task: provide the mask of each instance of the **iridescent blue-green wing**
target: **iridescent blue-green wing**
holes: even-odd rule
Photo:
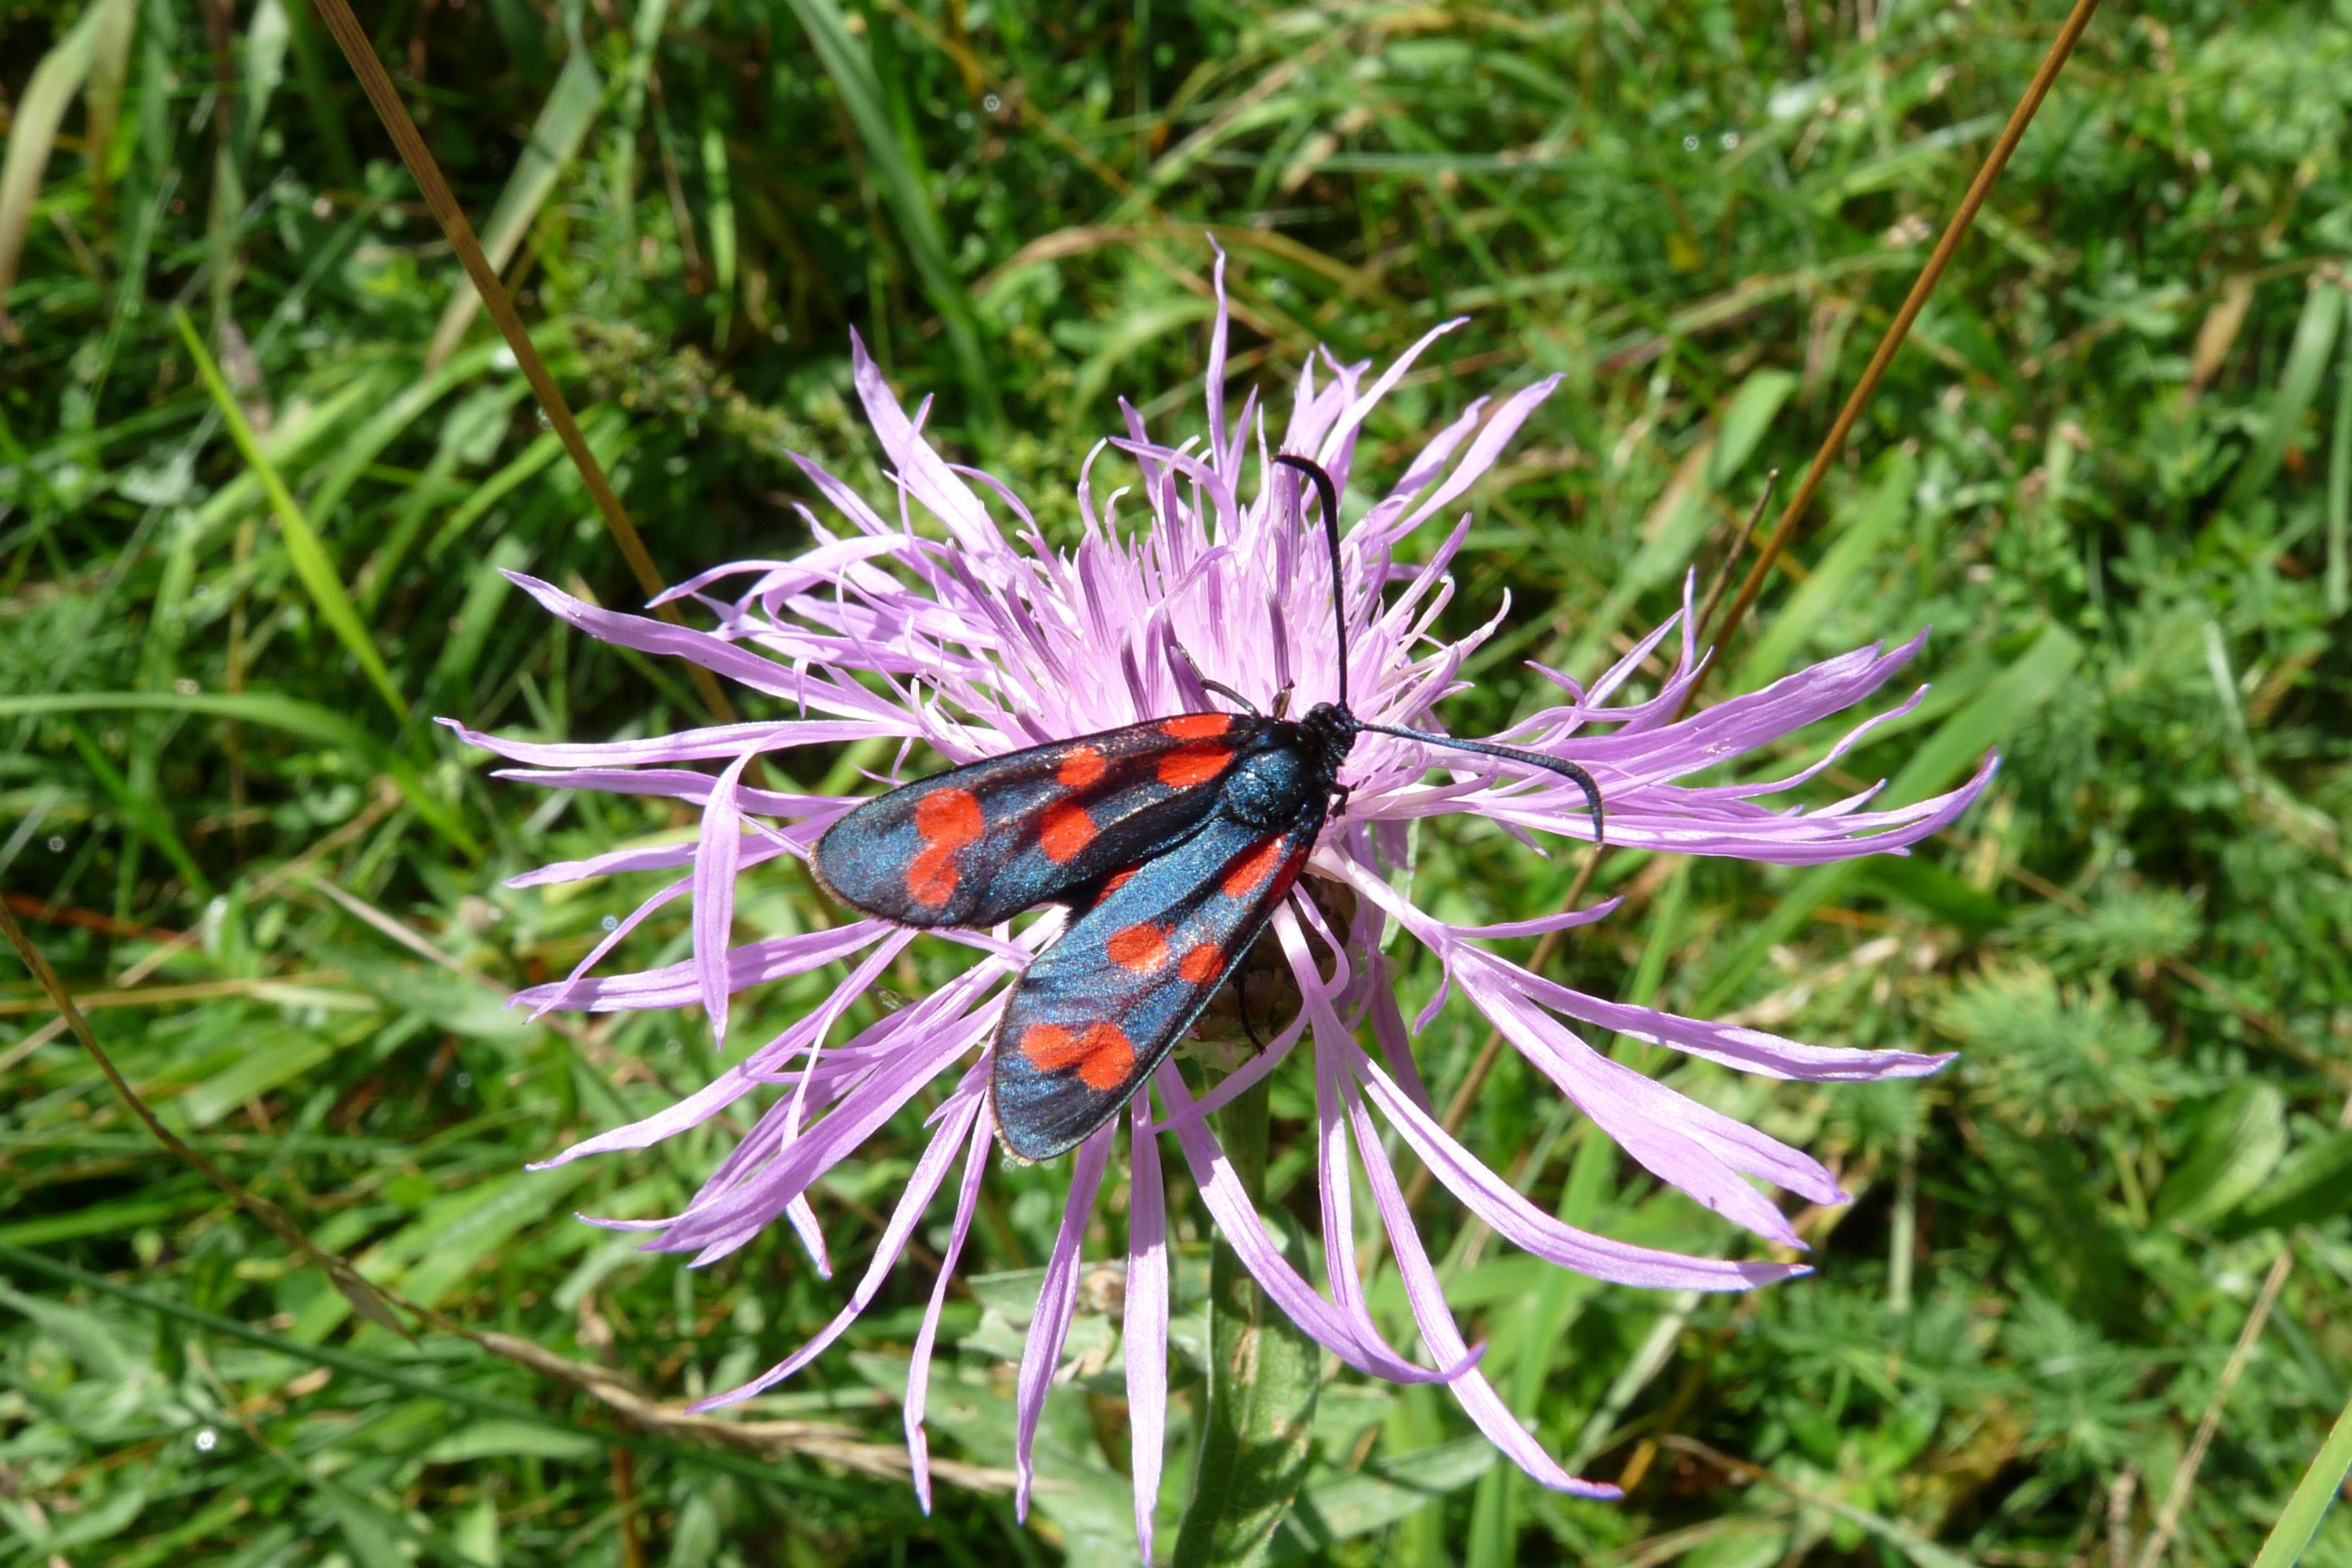
[[[1298,878],[1323,824],[1328,803],[1318,799],[1286,828],[1270,832],[1220,813],[1176,847],[1109,881],[1098,901],[1076,914],[1068,931],[1028,965],[1009,1003],[996,1042],[991,1097],[1000,1142],[1017,1159],[1040,1162],[1082,1142],[1124,1106],[1238,965]]]

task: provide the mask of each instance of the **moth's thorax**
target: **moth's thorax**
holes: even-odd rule
[[[1255,826],[1272,828],[1286,827],[1297,816],[1304,805],[1329,784],[1310,744],[1298,743],[1307,739],[1292,727],[1290,735],[1279,737],[1237,760],[1224,787],[1224,806],[1234,816]]]
[[[1297,721],[1267,724],[1257,742],[1237,761],[1224,785],[1224,807],[1231,816],[1253,825],[1275,830],[1290,828],[1311,805],[1318,805],[1333,789],[1338,769],[1354,742],[1356,723],[1345,710],[1328,703],[1317,706]]]

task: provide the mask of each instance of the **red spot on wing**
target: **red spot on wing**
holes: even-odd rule
[[[1160,761],[1157,772],[1160,783],[1171,788],[1187,788],[1204,784],[1223,771],[1233,756],[1232,748],[1213,744],[1196,744],[1186,746],[1170,753]],[[1207,715],[1221,720],[1223,715]]]
[[[932,907],[943,906],[952,895],[959,881],[959,871],[952,859],[952,851],[932,847],[919,851],[908,867],[905,879],[908,896],[918,904]]]
[[[1131,867],[1113,874],[1104,882],[1095,900],[1095,907],[1098,907],[1139,872],[1140,867]]]
[[[1104,774],[1107,765],[1103,754],[1094,747],[1081,744],[1074,747],[1066,754],[1056,774],[1056,780],[1063,786],[1074,789],[1085,788],[1097,783]]]
[[[1231,728],[1231,717],[1225,713],[1210,712],[1178,716],[1159,725],[1162,733],[1175,739],[1190,741],[1213,738],[1226,734]]]
[[[905,879],[909,897],[918,904],[934,907],[944,904],[953,893],[960,879],[954,857],[957,850],[981,837],[984,826],[981,805],[971,792],[951,787],[936,790],[918,802],[913,815],[917,832],[925,846],[908,866]]]
[[[1097,826],[1082,806],[1063,800],[1048,806],[1042,816],[1039,838],[1040,847],[1047,858],[1057,865],[1066,863],[1085,849],[1097,835]]]
[[[970,792],[960,788],[941,788],[923,797],[914,808],[917,830],[927,845],[951,849],[978,839],[983,831],[983,818],[978,798]]]
[[[1222,889],[1227,898],[1237,900],[1247,897],[1263,886],[1275,873],[1283,858],[1285,842],[1279,837],[1267,839],[1245,858],[1234,864],[1223,879]]]
[[[1213,944],[1201,943],[1190,949],[1180,963],[1178,974],[1186,982],[1196,984],[1203,984],[1214,979],[1222,968],[1223,955]]]
[[[1042,1070],[1054,1071],[1075,1067],[1081,1082],[1099,1091],[1117,1088],[1131,1072],[1136,1058],[1130,1040],[1117,1025],[1106,1021],[1094,1024],[1081,1035],[1055,1023],[1030,1026],[1020,1034],[1019,1050],[1033,1064]]]
[[[1168,944],[1161,931],[1150,924],[1134,924],[1120,929],[1108,938],[1105,951],[1112,962],[1137,973],[1150,974],[1168,963],[1170,954]]]

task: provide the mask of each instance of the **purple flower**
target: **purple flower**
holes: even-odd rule
[[[1125,437],[1095,448],[1076,483],[1084,539],[1066,555],[1045,547],[1024,502],[998,480],[940,458],[855,341],[856,387],[896,474],[898,505],[881,510],[808,459],[799,464],[839,522],[805,513],[814,543],[797,557],[719,565],[673,590],[711,612],[709,632],[596,608],[530,577],[513,579],[553,613],[607,643],[697,661],[768,701],[776,717],[612,743],[547,743],[459,732],[520,766],[503,775],[558,787],[677,798],[703,812],[696,843],[615,851],[518,877],[521,887],[656,868],[677,875],[619,922],[567,979],[520,994],[536,1010],[705,1008],[722,1037],[733,993],[839,961],[851,972],[828,1000],[683,1102],[565,1150],[553,1163],[653,1144],[763,1090],[780,1091],[681,1214],[632,1225],[701,1263],[740,1248],[782,1215],[826,1269],[811,1191],[936,1081],[927,1143],[862,1279],[814,1341],[711,1406],[754,1395],[813,1360],[871,1302],[951,1173],[957,1196],[941,1272],[914,1347],[905,1408],[915,1485],[929,1506],[923,1410],[938,1320],[991,1152],[986,1101],[993,1028],[1015,976],[1062,923],[1051,911],[1021,931],[950,932],[974,961],[936,993],[839,1040],[835,1026],[915,936],[880,921],[730,946],[738,876],[780,856],[800,857],[856,798],[780,794],[744,782],[758,754],[882,737],[955,763],[1197,708],[1178,648],[1263,706],[1289,685],[1297,709],[1339,692],[1324,552],[1268,479],[1275,452],[1308,454],[1369,506],[1345,535],[1342,556],[1355,710],[1370,722],[1438,730],[1466,658],[1502,626],[1507,609],[1459,642],[1433,633],[1470,519],[1464,513],[1421,566],[1398,563],[1399,543],[1447,515],[1557,384],[1557,376],[1460,414],[1385,489],[1351,468],[1360,428],[1444,326],[1369,381],[1367,365],[1307,365],[1277,431],[1253,395],[1227,423],[1222,301],[1209,348],[1206,437],[1158,445],[1129,408]],[[1600,921],[1615,904],[1488,928],[1447,924],[1401,891],[1414,818],[1471,813],[1530,836],[1591,837],[1583,797],[1570,782],[1368,733],[1343,773],[1353,793],[1324,834],[1308,872],[1355,895],[1343,930],[1302,885],[1273,923],[1304,1005],[1262,1055],[1197,1098],[1171,1062],[1129,1109],[1132,1189],[1124,1317],[1138,1531],[1148,1559],[1165,1416],[1170,1274],[1159,1138],[1169,1133],[1221,1231],[1272,1300],[1342,1363],[1385,1379],[1444,1382],[1475,1424],[1537,1481],[1585,1497],[1616,1490],[1571,1477],[1545,1453],[1478,1370],[1405,1206],[1383,1122],[1481,1222],[1537,1256],[1602,1279],[1645,1287],[1736,1291],[1803,1271],[1801,1266],[1688,1257],[1580,1231],[1532,1205],[1443,1128],[1417,1071],[1379,937],[1389,920],[1437,955],[1446,980],[1419,1024],[1458,989],[1544,1076],[1651,1173],[1771,1243],[1802,1245],[1752,1176],[1818,1204],[1845,1196],[1816,1160],[1611,1060],[1586,1036],[1616,1031],[1765,1077],[1830,1081],[1925,1075],[1944,1056],[1832,1048],[1595,997],[1541,978],[1484,943]],[[1614,844],[1796,865],[1902,850],[1957,818],[1991,775],[1917,805],[1874,810],[1869,791],[1817,809],[1765,804],[1812,778],[1900,708],[1858,723],[1812,767],[1764,784],[1684,783],[1871,698],[1921,647],[1862,648],[1677,720],[1702,663],[1686,605],[1588,688],[1539,666],[1561,699],[1493,739],[1574,761],[1599,781]],[[1301,1038],[1313,1040],[1324,1291],[1284,1258],[1203,1118],[1284,1061]],[[1115,1122],[1081,1144],[1018,1377],[1016,1468],[1026,1510],[1032,1439],[1075,1307],[1080,1247],[1117,1131]],[[1428,1361],[1389,1344],[1370,1313],[1355,1261],[1349,1149],[1362,1163]],[[681,897],[691,910],[692,959],[649,972],[593,975],[615,943]],[[1673,672],[1645,700],[1620,699],[1638,670],[1678,632]],[[1140,483],[1098,495],[1093,468],[1109,447],[1133,464]]]

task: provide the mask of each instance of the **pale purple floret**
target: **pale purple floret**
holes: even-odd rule
[[[703,1008],[723,1037],[731,995],[835,962],[851,971],[829,999],[677,1105],[580,1142],[550,1163],[652,1144],[756,1095],[767,1101],[750,1131],[678,1215],[625,1224],[703,1262],[738,1249],[786,1216],[824,1267],[811,1194],[930,1089],[928,1141],[870,1263],[838,1317],[792,1358],[706,1406],[748,1398],[807,1363],[875,1298],[940,1192],[958,1193],[943,1267],[915,1345],[905,1413],[916,1487],[929,1505],[923,1405],[940,1311],[990,1154],[985,1094],[993,1025],[1024,963],[1060,929],[1054,912],[1016,931],[947,933],[974,962],[935,993],[838,1040],[836,1025],[914,937],[880,921],[732,945],[736,880],[768,860],[798,857],[856,799],[772,792],[743,782],[757,755],[876,738],[897,742],[906,774],[1206,706],[1176,649],[1263,706],[1294,685],[1293,711],[1339,694],[1325,551],[1267,477],[1275,452],[1311,455],[1356,503],[1342,551],[1354,708],[1368,721],[1438,731],[1467,657],[1502,626],[1506,612],[1458,642],[1434,634],[1467,514],[1414,566],[1394,556],[1488,470],[1559,378],[1463,411],[1384,489],[1351,464],[1362,421],[1448,322],[1368,383],[1365,365],[1307,364],[1278,431],[1252,395],[1227,424],[1221,263],[1203,438],[1158,445],[1129,407],[1125,437],[1097,446],[1076,479],[1082,538],[1072,552],[1050,551],[1009,489],[939,456],[854,339],[855,384],[898,487],[882,510],[805,458],[795,460],[838,521],[803,511],[814,542],[795,558],[719,565],[670,591],[711,616],[710,631],[592,606],[541,581],[509,574],[539,603],[601,641],[699,663],[765,700],[772,718],[607,743],[544,743],[458,731],[518,765],[503,775],[552,787],[666,797],[700,809],[694,844],[616,851],[524,874],[516,885],[569,882],[634,869],[674,872],[565,978],[516,997],[539,1011]],[[1213,1220],[1271,1298],[1340,1362],[1385,1379],[1445,1382],[1477,1426],[1538,1482],[1582,1496],[1614,1494],[1561,1471],[1484,1376],[1417,1236],[1384,1140],[1391,1132],[1468,1211],[1516,1246],[1602,1279],[1654,1288],[1738,1290],[1803,1271],[1799,1265],[1688,1257],[1580,1231],[1528,1200],[1443,1127],[1412,1059],[1411,1035],[1376,942],[1389,920],[1441,961],[1445,985],[1488,1017],[1530,1064],[1654,1175],[1771,1243],[1801,1245],[1759,1182],[1818,1204],[1844,1196],[1816,1160],[1615,1062],[1593,1044],[1616,1032],[1765,1078],[1853,1081],[1934,1072],[1943,1056],[1834,1048],[1597,998],[1542,978],[1484,944],[1601,920],[1614,905],[1492,928],[1447,924],[1402,892],[1411,818],[1468,813],[1527,836],[1591,837],[1582,794],[1562,778],[1367,733],[1342,774],[1353,793],[1315,851],[1309,872],[1356,894],[1353,923],[1336,931],[1302,888],[1274,922],[1304,997],[1301,1015],[1242,1070],[1197,1099],[1171,1063],[1133,1109],[1125,1331],[1139,1533],[1148,1559],[1166,1405],[1170,1270],[1159,1137],[1169,1134]],[[1494,739],[1576,762],[1600,784],[1612,844],[1800,866],[1904,849],[1955,820],[1987,784],[1993,763],[1950,794],[1888,809],[1861,795],[1821,808],[1775,804],[1917,699],[1859,723],[1807,769],[1756,783],[1687,783],[1874,697],[1922,645],[1862,648],[1676,719],[1703,663],[1686,603],[1589,687],[1541,669],[1563,698]],[[1219,1147],[1205,1116],[1279,1065],[1300,1039],[1312,1041],[1323,1284],[1287,1261]],[[1081,1245],[1118,1123],[1082,1144],[1017,1381],[1019,1505],[1028,1503],[1031,1442],[1075,1307]],[[1383,1338],[1359,1279],[1350,1155],[1361,1164],[1426,1357],[1418,1362]],[[591,973],[646,919],[684,898],[693,956],[658,970]],[[1114,449],[1138,479],[1098,497],[1094,466]],[[1673,637],[1671,670],[1640,675]],[[1122,500],[1142,515],[1116,527]]]

